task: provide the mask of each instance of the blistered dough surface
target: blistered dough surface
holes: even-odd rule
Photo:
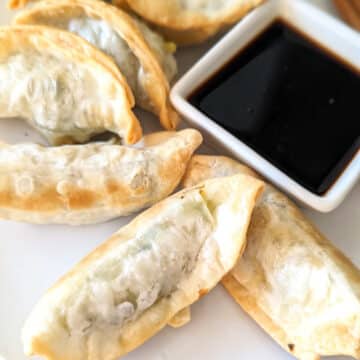
[[[267,185],[263,194],[255,207],[247,236],[248,240],[246,250],[229,275],[224,280],[224,285],[244,309],[277,341],[288,351],[302,360],[317,360],[320,355],[349,355],[358,358],[360,354],[360,271],[313,226],[289,199],[271,186]],[[239,173],[257,176],[252,170],[226,157],[212,156],[193,156],[184,179],[184,186],[192,186],[205,179],[233,175]]]
[[[106,81],[100,82],[85,68],[81,68],[76,64],[65,61],[60,62],[57,58],[35,52],[30,52],[14,54],[4,63],[0,63],[0,111],[3,115],[24,117],[33,121],[38,127],[52,131],[65,133],[70,132],[75,138],[77,130],[80,137],[85,137],[94,132],[103,130],[100,124],[96,126],[97,118],[106,117],[111,117],[116,98],[104,98],[103,93],[109,92]],[[92,128],[86,133],[89,123],[94,123]],[[105,79],[107,74],[101,74]]]
[[[62,223],[75,225],[100,222],[129,214],[151,205],[169,195],[176,187],[185,171],[188,162],[192,154],[202,141],[201,135],[195,130],[188,129],[178,133],[165,133],[162,140],[155,145],[142,149],[138,149],[104,143],[48,148],[33,144],[12,145],[0,144],[0,218],[37,223]],[[157,137],[155,133],[152,138]]]
[[[160,330],[181,310],[196,301],[215,286],[220,279],[231,269],[243,248],[247,229],[255,200],[262,188],[262,182],[241,175],[229,179],[205,183],[200,187],[178,193],[144,212],[116,233],[88,256],[49,290],[35,308],[25,325],[23,335],[26,353],[43,355],[50,359],[95,360],[114,359],[134,349]],[[237,216],[239,210],[242,216]]]
[[[120,72],[109,58],[81,38],[70,33],[41,26],[17,26],[0,28],[0,117],[21,117],[25,119],[47,138],[51,144],[58,144],[87,141],[92,135],[107,131],[114,132],[126,142],[131,143],[138,141],[142,133],[140,125],[132,111],[133,101],[132,94]]]
[[[173,54],[176,48],[174,44],[168,43],[158,34],[152,30],[138,18],[105,3],[87,0],[69,0],[53,1],[49,0],[40,3],[33,7],[20,13],[14,21],[18,24],[35,24],[48,25],[72,32],[86,40],[109,56],[116,64],[134,93],[137,105],[156,114],[166,129],[174,129],[178,121],[178,116],[172,108],[169,99],[169,83],[174,77],[177,71],[177,66]]]
[[[222,26],[236,21],[245,15],[252,9],[262,3],[263,0],[158,0],[155,2],[150,2],[139,0],[125,0],[129,7],[142,17],[154,23],[163,27],[164,31],[169,30],[180,31],[184,31],[183,36],[190,44],[192,31],[195,36],[199,30],[205,31],[212,29],[215,31]],[[181,33],[178,33],[179,39],[181,40]]]

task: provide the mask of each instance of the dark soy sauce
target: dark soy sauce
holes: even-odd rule
[[[189,101],[196,107],[245,143],[293,179],[311,191],[320,195],[325,193],[336,180],[360,147],[360,74],[337,59],[330,53],[279,19],[269,27],[216,74],[190,96]]]

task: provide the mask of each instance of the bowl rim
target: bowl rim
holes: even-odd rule
[[[183,75],[173,87],[170,95],[171,101],[180,114],[184,116],[191,125],[200,129],[210,138],[237,158],[255,170],[275,185],[305,205],[322,212],[328,212],[334,210],[343,200],[360,178],[360,148],[358,151],[326,193],[322,195],[315,194],[298,183],[240,140],[205,115],[188,102],[187,97],[208,78],[215,73],[252,40],[276,19],[281,18],[299,30],[308,34],[316,41],[353,66],[360,71],[360,57],[355,55],[360,53],[360,35],[337,19],[319,9],[314,5],[302,0],[268,0],[267,2],[251,12],[220,40]]]

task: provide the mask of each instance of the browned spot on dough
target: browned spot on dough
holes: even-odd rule
[[[63,206],[63,201],[58,193],[54,187],[49,187],[39,194],[26,196],[27,197],[21,197],[16,194],[13,189],[7,189],[0,192],[0,206],[5,207],[22,210],[37,211],[50,211],[58,208]]]
[[[209,290],[207,289],[200,289],[199,294],[199,298],[200,298],[206,295],[207,293],[208,295]]]
[[[114,180],[108,180],[106,183],[106,189],[109,194],[112,194],[119,191],[120,189],[119,183]]]
[[[72,209],[78,209],[87,208],[91,207],[94,203],[96,199],[95,195],[92,191],[80,189],[75,187],[67,194],[69,207]]]
[[[288,347],[291,353],[292,351],[293,353],[295,346],[294,344],[288,344]]]
[[[190,152],[185,149],[179,149],[178,154],[174,155],[172,159],[163,163],[159,168],[159,179],[168,179],[172,185],[176,179],[185,171],[185,167],[190,157]],[[174,184],[175,186],[178,184]]]
[[[0,193],[0,205],[4,205],[7,206],[11,204],[12,202],[13,201],[11,192],[8,190],[2,190]]]
[[[57,192],[55,188],[51,187],[52,188],[45,189],[43,193],[38,196],[38,199],[34,200],[34,198],[29,198],[25,200],[25,208],[29,209],[30,210],[34,210],[49,211],[57,208],[62,206],[63,202],[60,195]]]
[[[141,189],[134,189],[129,186],[125,185],[118,181],[111,179],[106,182],[106,191],[110,198],[110,203],[115,207],[119,206],[123,207],[136,205],[142,202],[147,200],[148,192],[144,193]]]
[[[59,146],[62,145],[70,145],[75,143],[74,139],[70,136],[66,135],[62,135],[64,136],[59,136],[54,139],[53,141],[53,145]]]
[[[31,340],[31,344],[32,354],[37,355],[43,356],[47,358],[56,358],[57,354],[52,350],[51,350],[49,345],[44,341],[38,337],[36,337]]]

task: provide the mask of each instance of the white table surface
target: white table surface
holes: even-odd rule
[[[52,226],[39,226],[0,221],[0,355],[7,360],[24,360],[20,338],[20,331],[25,318],[42,293],[63,273],[121,226],[128,222],[130,218],[124,218],[101,225],[80,227]],[[215,290],[195,304],[192,308],[192,320],[190,324],[177,330],[166,328],[142,347],[125,357],[128,360],[162,360],[205,359],[209,360],[226,359],[251,359],[282,360],[293,358],[275,344],[235,303],[219,285]],[[343,204],[331,214],[321,214],[309,210],[305,210],[308,215],[329,238],[352,259],[356,265],[360,267],[360,184],[357,185]],[[40,138],[22,122],[0,121],[1,140],[12,142],[29,141],[36,141]],[[211,44],[206,44],[202,46],[181,50],[178,56],[180,72],[184,72]],[[5,8],[6,0],[1,0],[0,9],[0,24],[10,23],[11,15]],[[157,122],[146,115],[140,114],[147,124],[147,131],[157,129]],[[313,0],[317,5],[335,14],[329,0]],[[346,359],[342,357],[335,357],[336,360]],[[210,151],[204,147],[203,151]]]

